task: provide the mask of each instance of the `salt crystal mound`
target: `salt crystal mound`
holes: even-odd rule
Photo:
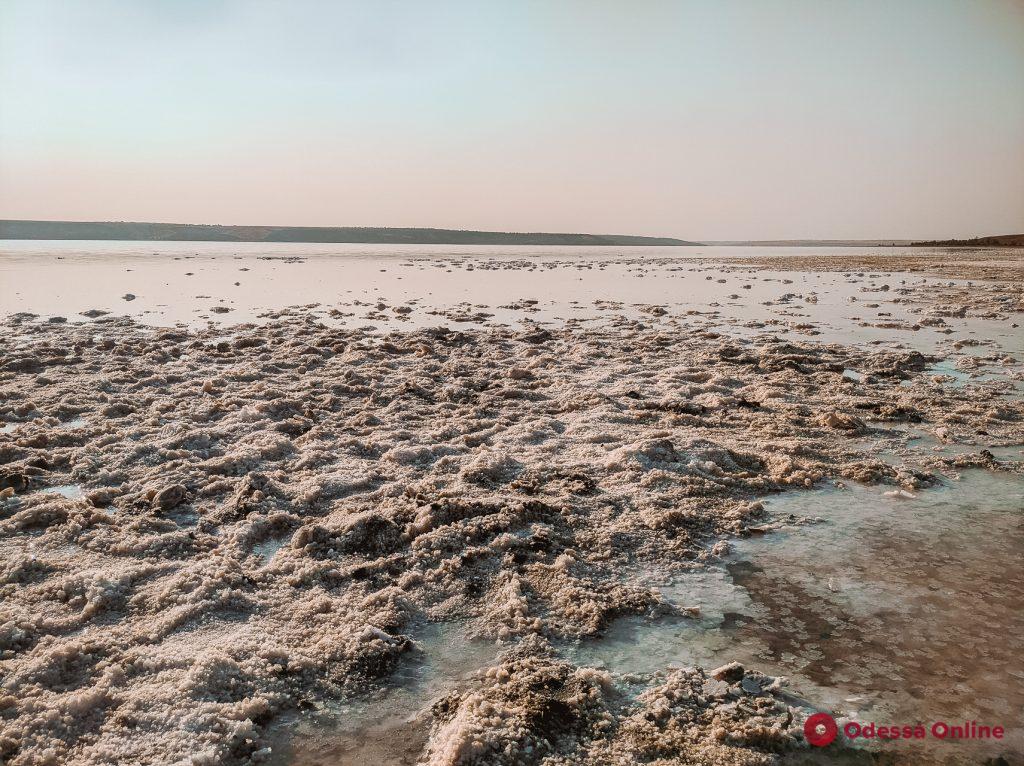
[[[600,763],[701,753],[711,762],[760,763],[793,739],[771,692],[758,691],[751,707],[720,706],[723,682],[680,670],[628,703],[614,700],[619,679],[548,657],[536,641],[596,635],[618,615],[661,615],[674,609],[651,587],[628,579],[638,566],[684,571],[715,561],[729,539],[765,523],[759,497],[832,477],[886,484],[910,492],[932,482],[930,469],[889,464],[858,439],[861,430],[913,423],[945,427],[961,441],[974,429],[1009,444],[1022,437],[1022,401],[934,385],[922,371],[930,360],[904,352],[786,342],[768,335],[751,340],[629,324],[607,329],[416,331],[379,336],[293,318],[224,330],[146,329],[126,319],[105,318],[87,326],[13,320],[4,329],[20,339],[0,352],[0,417],[19,426],[0,438],[0,754],[8,764],[248,763],[266,755],[266,724],[284,712],[350,696],[381,685],[413,649],[423,621],[465,619],[472,634],[523,646],[523,654],[501,666],[511,680],[500,689],[486,684],[448,702],[424,758],[434,763],[570,763],[568,732],[577,732],[581,758]],[[966,452],[942,459],[946,468],[992,467],[985,455]],[[550,677],[562,684],[563,696],[537,693],[529,679]],[[37,490],[70,483],[82,487],[82,499]],[[867,385],[846,380],[845,369],[871,371]],[[72,430],[54,425],[83,414],[88,420]]]

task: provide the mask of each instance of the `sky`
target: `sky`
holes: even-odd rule
[[[939,238],[1024,232],[1024,0],[140,0],[0,0],[0,218],[288,225],[420,226],[469,229],[647,234],[701,240],[804,238]]]

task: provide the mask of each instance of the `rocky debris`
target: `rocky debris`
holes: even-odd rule
[[[29,478],[24,473],[16,472],[4,472],[0,474],[0,489],[10,489],[14,493],[25,491],[29,485]]]
[[[92,505],[96,507],[104,507],[109,506],[120,493],[117,488],[101,487],[86,494],[86,500]]]

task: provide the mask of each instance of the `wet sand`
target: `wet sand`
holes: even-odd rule
[[[244,302],[216,321],[191,316],[174,328],[157,317],[10,308],[0,362],[0,597],[0,753],[9,764],[64,763],[487,763],[771,763],[809,756],[801,724],[817,708],[849,716],[997,715],[1022,699],[1012,642],[1024,596],[1012,568],[1019,531],[1024,416],[1020,282],[961,273],[923,274],[893,258],[886,272],[821,271],[633,256],[605,260],[409,258],[402,267],[366,262],[356,290],[371,290],[369,268],[396,277],[438,270],[441,285],[501,284],[516,292],[459,306],[417,284],[403,299],[349,297],[299,308]],[[1005,710],[1006,741],[993,749],[933,748],[921,754],[882,744],[909,763],[1019,755],[1023,725],[1018,710]],[[636,629],[683,660],[645,668],[606,641]],[[958,644],[914,631],[967,634],[991,661],[982,670],[954,663]],[[932,501],[962,475],[974,494],[938,511]],[[895,646],[901,660],[865,676],[849,669]],[[934,522],[975,503],[988,505],[959,525]],[[830,518],[830,492],[863,493]],[[914,592],[914,609],[896,609],[892,588]],[[275,290],[271,274],[260,275],[262,295]],[[917,539],[928,556],[902,553]],[[866,542],[852,549],[835,530]]]

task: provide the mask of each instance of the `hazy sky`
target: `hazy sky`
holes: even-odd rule
[[[307,0],[0,0],[0,217],[317,225],[376,225],[657,234],[696,239],[934,237],[1024,232],[1024,0],[517,0],[316,2]]]

